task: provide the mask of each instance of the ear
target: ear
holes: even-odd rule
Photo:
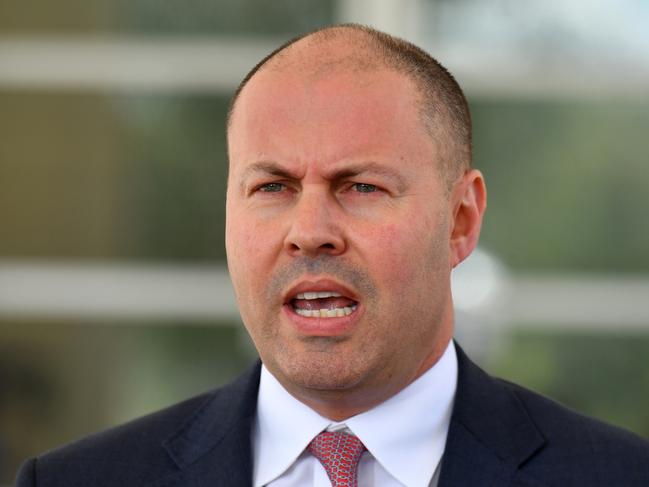
[[[483,217],[486,207],[486,188],[483,177],[480,171],[473,169],[466,172],[456,183],[451,195],[451,201],[453,210],[452,221],[452,227],[450,243],[451,251],[451,263],[453,268],[471,254],[478,242]]]

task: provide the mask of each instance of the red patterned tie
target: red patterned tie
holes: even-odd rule
[[[357,487],[357,469],[358,463],[363,453],[367,449],[356,436],[340,432],[322,432],[314,438],[307,448],[321,463],[325,469],[333,487]]]

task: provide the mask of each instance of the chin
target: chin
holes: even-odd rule
[[[318,391],[340,391],[347,390],[357,387],[365,375],[364,371],[365,367],[359,367],[358,364],[354,364],[340,355],[333,356],[329,353],[323,353],[315,354],[311,353],[292,360],[280,360],[277,365],[285,379],[294,386],[303,389]]]

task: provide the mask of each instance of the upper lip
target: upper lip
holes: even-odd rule
[[[336,281],[329,278],[314,278],[312,279],[303,279],[292,285],[286,292],[283,297],[283,302],[287,303],[295,298],[297,294],[308,292],[329,291],[338,293],[345,297],[355,301],[359,301],[358,295],[350,288]]]

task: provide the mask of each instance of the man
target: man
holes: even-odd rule
[[[471,167],[471,128],[468,107],[459,86],[441,65],[411,44],[361,26],[347,25],[323,29],[287,44],[266,58],[245,78],[235,96],[228,121],[229,172],[226,239],[229,266],[242,317],[263,362],[227,387],[27,461],[18,476],[18,486],[321,486],[325,485],[436,486],[649,486],[649,445],[641,438],[577,414],[520,387],[491,378],[476,367],[452,341],[453,317],[450,271],[475,249],[487,200],[482,174]]]

